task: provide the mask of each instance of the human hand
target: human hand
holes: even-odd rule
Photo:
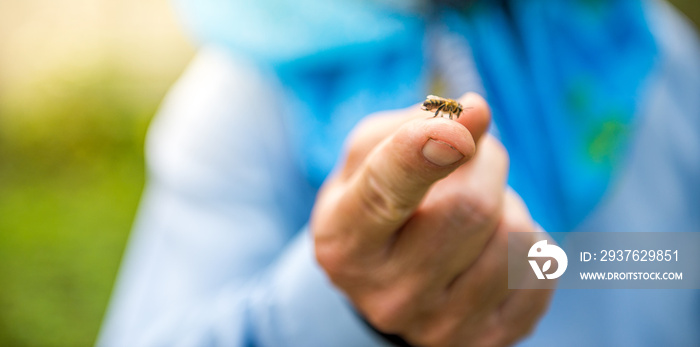
[[[509,345],[528,334],[544,312],[551,296],[550,290],[509,290],[507,274],[507,233],[536,231],[526,207],[516,194],[506,188],[508,165],[507,153],[497,140],[484,134],[490,121],[487,103],[477,94],[467,94],[460,100],[466,109],[457,121],[431,117],[413,108],[373,117],[356,128],[349,143],[348,156],[342,168],[326,181],[315,204],[311,222],[317,259],[335,285],[345,292],[360,313],[380,331],[398,335],[414,345],[437,346],[479,345],[488,346]]]

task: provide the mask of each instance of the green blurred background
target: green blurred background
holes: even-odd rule
[[[0,346],[88,346],[94,343],[108,300],[144,182],[143,142],[147,126],[164,94],[195,52],[183,34],[166,0],[1,0],[0,5]],[[675,0],[676,5],[696,22],[700,24],[700,5],[697,0]]]
[[[144,182],[143,141],[148,123],[169,86],[177,77],[193,54],[193,49],[181,31],[167,0],[0,0],[0,346],[92,346],[103,316]]]

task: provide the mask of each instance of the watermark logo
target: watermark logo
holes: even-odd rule
[[[551,244],[547,244],[547,240],[542,240],[535,243],[528,252],[529,262],[538,279],[556,279],[563,275],[568,265],[568,259],[566,253],[561,248],[556,245]],[[552,258],[547,260],[543,264],[541,269],[537,262],[537,261],[531,258]],[[547,273],[552,267],[552,259],[553,259],[557,262],[556,269],[553,273]]]

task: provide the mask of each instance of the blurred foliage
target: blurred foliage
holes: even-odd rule
[[[93,344],[105,309],[144,181],[144,170],[142,150],[146,127],[170,81],[161,81],[158,87],[144,90],[137,81],[107,64],[103,64],[77,74],[49,77],[37,84],[31,92],[0,99],[0,279],[0,346],[87,346]]]
[[[125,70],[116,62],[104,62],[45,76],[21,92],[4,91],[0,96],[0,282],[0,346],[88,346],[93,344],[104,313],[144,182],[143,142],[148,122],[176,72],[152,82]],[[675,4],[689,15],[696,24],[700,22],[700,4],[695,0],[674,0]]]

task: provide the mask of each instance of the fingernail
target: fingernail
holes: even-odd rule
[[[423,147],[422,152],[425,158],[429,161],[439,166],[445,166],[453,164],[462,159],[465,156],[458,151],[448,143],[432,139],[429,139]]]

